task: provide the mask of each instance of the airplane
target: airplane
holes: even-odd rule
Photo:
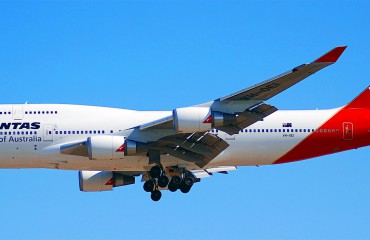
[[[176,108],[172,111],[138,111],[105,107],[57,104],[20,104],[0,105],[0,168],[43,168],[79,171],[79,186],[81,191],[108,191],[116,187],[134,184],[136,177],[141,177],[144,190],[149,193],[153,201],[161,200],[162,190],[189,192],[195,183],[216,173],[226,173],[235,169],[239,166],[254,166],[289,163],[366,146],[370,145],[370,86],[350,103],[342,107],[325,110],[279,110],[274,106],[267,104],[266,101],[320,70],[336,62],[347,47],[339,46],[310,63],[295,67],[287,72],[253,86],[203,104],[187,107]]]

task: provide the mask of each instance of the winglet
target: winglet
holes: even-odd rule
[[[316,63],[322,62],[326,62],[333,63],[337,61],[346,48],[348,46],[340,46],[333,49],[327,53],[316,60],[313,62],[318,62]]]

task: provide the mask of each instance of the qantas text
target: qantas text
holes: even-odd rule
[[[17,129],[39,129],[40,127],[40,122],[31,122],[33,123],[27,122],[14,122],[10,123],[1,123],[0,126],[0,130],[7,130],[12,129],[10,130]]]

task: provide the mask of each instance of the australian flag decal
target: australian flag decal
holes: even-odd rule
[[[282,123],[282,127],[292,127],[292,123]]]

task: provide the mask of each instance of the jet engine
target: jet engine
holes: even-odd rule
[[[178,108],[173,110],[174,130],[178,133],[191,133],[196,132],[207,131],[212,129],[212,122],[211,109],[207,107],[188,107],[184,108]]]
[[[93,136],[88,138],[87,140],[88,156],[90,160],[112,160],[121,159],[124,157],[125,147],[125,138],[122,136],[116,136],[102,135],[100,136]]]
[[[212,109],[205,107],[188,107],[186,108],[178,108],[173,110],[174,130],[178,133],[186,133],[201,132],[210,130],[213,128],[218,128],[228,124],[232,124],[236,123],[236,115],[224,113],[216,111],[212,111]]]
[[[88,192],[105,191],[110,191],[115,187],[133,184],[135,183],[135,178],[132,176],[128,176],[120,174],[115,172],[109,171],[79,171],[79,183],[80,191]]]

